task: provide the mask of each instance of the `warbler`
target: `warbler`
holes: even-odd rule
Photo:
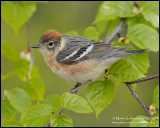
[[[146,49],[134,50],[126,50],[124,49],[129,47],[125,46],[121,46],[123,47],[115,46],[110,45],[112,44],[107,44],[103,41],[94,41],[84,37],[80,36],[71,35],[63,34],[60,33],[55,30],[49,30],[43,34],[37,44],[32,46],[32,48],[38,48],[40,52],[43,56],[46,63],[51,69],[52,71],[68,81],[73,82],[78,84],[87,82],[88,81],[90,82],[95,80],[103,73],[105,69],[109,68],[109,66],[117,61],[123,57],[126,56],[134,54],[146,52],[147,51]]]

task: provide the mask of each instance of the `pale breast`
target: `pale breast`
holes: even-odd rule
[[[85,82],[89,80],[94,80],[98,78],[104,71],[110,65],[114,62],[116,60],[112,61],[111,60],[100,62],[97,60],[93,60],[93,59],[82,61],[78,63],[69,65],[70,64],[61,64],[57,62],[54,58],[55,58],[55,54],[52,52],[43,52],[43,50],[40,50],[40,51],[44,57],[45,61],[49,67],[50,67],[52,71],[68,81],[76,83],[81,83]]]
[[[54,58],[54,53],[50,53],[50,54],[44,57],[45,60],[47,64],[51,69],[52,71],[68,81],[76,83],[80,83],[85,82],[88,80],[90,80],[94,79],[98,77],[100,73],[100,69],[96,69],[98,68],[97,65],[98,67],[98,62],[97,62],[93,60],[89,60],[88,62],[88,60],[75,64],[71,65],[61,64],[57,62]]]

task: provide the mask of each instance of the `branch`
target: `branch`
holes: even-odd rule
[[[158,74],[151,76],[139,79],[138,79],[134,81],[128,82],[124,82],[126,83],[132,85],[130,84],[138,83],[149,80],[159,77],[159,74]]]
[[[91,82],[93,80],[89,80],[83,83],[80,83],[76,84],[71,90],[67,91],[72,94],[76,94],[78,90],[79,89]]]
[[[139,8],[138,4],[134,1],[131,1],[133,5],[139,9]]]
[[[113,40],[116,35],[120,33],[123,26],[125,22],[126,18],[121,18],[119,22],[112,32],[111,33],[107,38],[103,40],[105,43],[110,44],[112,40]]]
[[[28,49],[27,49],[31,56],[31,58],[29,68],[28,75],[30,75],[32,68],[34,60],[32,51],[31,46],[32,44],[30,32],[30,22],[28,19],[28,22],[26,24],[27,35]]]
[[[49,119],[46,124],[43,125],[43,127],[50,127],[50,119]]]
[[[159,77],[159,74],[156,74],[156,75],[143,78],[133,81],[129,82],[122,82],[125,83],[131,92],[132,94],[141,105],[146,112],[149,118],[152,119],[153,118],[147,107],[143,102],[138,96],[135,91],[132,87],[131,85],[135,83],[138,83],[149,80]]]

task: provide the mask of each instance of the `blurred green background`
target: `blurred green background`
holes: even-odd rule
[[[35,44],[39,41],[40,37],[43,33],[49,29],[54,29],[62,33],[74,30],[78,32],[81,36],[86,27],[92,25],[96,15],[96,13],[101,2],[96,1],[92,2],[82,2],[78,1],[70,2],[59,1],[55,2],[52,1],[45,4],[37,4],[37,10],[30,19],[31,23],[31,33],[32,43]],[[121,84],[116,89],[116,93],[114,98],[111,103],[100,115],[98,121],[94,114],[78,114],[67,110],[63,112],[66,113],[72,118],[74,126],[95,126],[93,127],[100,126],[100,127],[107,126],[117,126],[121,127],[123,126],[127,126],[130,124],[113,124],[112,121],[116,121],[112,118],[117,117],[135,117],[139,115],[146,115],[145,111],[143,110],[141,106],[133,97],[128,89],[125,85]],[[34,55],[34,64],[38,67],[41,77],[44,82],[46,86],[46,91],[45,96],[52,94],[58,94],[60,95],[65,92],[72,88],[74,85],[73,83],[69,83],[56,75],[48,68],[38,50],[34,49],[33,51]],[[2,34],[1,35],[2,39],[10,43],[19,53],[27,48],[27,42],[26,25],[22,26],[17,36],[14,33],[10,26],[1,18],[1,30]],[[159,83],[158,79],[154,79],[149,81],[138,84],[136,91],[139,96],[146,105],[150,105],[152,101],[153,91]],[[146,76],[153,75],[159,73],[159,53],[149,52],[150,67]],[[9,90],[16,87],[22,84],[16,76],[13,76],[1,82],[1,95],[3,95],[4,90]],[[15,68],[11,62],[1,55],[1,74],[6,74],[10,72]],[[85,91],[86,87],[79,90],[78,94],[84,96]]]

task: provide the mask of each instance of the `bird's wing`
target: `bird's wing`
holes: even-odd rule
[[[75,61],[78,56],[81,53],[85,52],[85,50],[88,46],[89,45],[90,45],[92,41],[87,38],[79,36],[69,35],[63,35],[62,45],[64,45],[62,50],[57,54],[56,59],[59,63],[67,64],[71,64],[77,62]]]
[[[71,64],[78,63],[78,62],[90,59],[98,59],[102,60],[115,57],[119,57],[127,55],[125,50],[123,49],[128,48],[128,46],[118,47],[111,46],[110,44],[106,44],[105,42],[100,41],[98,42],[92,41],[87,38],[79,36],[65,35],[63,35],[63,38],[65,38],[65,42],[62,41],[66,46],[57,54],[56,59],[59,63],[66,64]]]
[[[115,57],[120,55],[120,52],[124,52],[124,50],[122,49],[126,48],[126,46],[122,47],[114,47],[109,44],[107,44],[103,42],[98,42],[92,41],[86,38],[78,36],[68,36],[66,39],[65,45],[67,45],[67,47],[63,47],[65,48],[61,50],[56,57],[56,59],[59,63],[66,64],[71,64],[78,63],[78,62],[90,59],[105,59]]]
[[[92,50],[92,52],[91,52],[86,56],[89,58],[97,59],[102,60],[108,59],[111,58],[125,56],[121,54],[125,54],[127,52],[123,49],[130,47],[131,46],[112,46],[111,44],[107,44],[103,42],[94,42],[92,43],[94,46]]]
[[[63,39],[65,40],[64,43],[66,45],[63,49],[63,52],[65,52],[69,53],[74,51],[79,48],[86,46],[92,42],[92,41],[87,38],[81,36],[69,35],[63,35]]]

